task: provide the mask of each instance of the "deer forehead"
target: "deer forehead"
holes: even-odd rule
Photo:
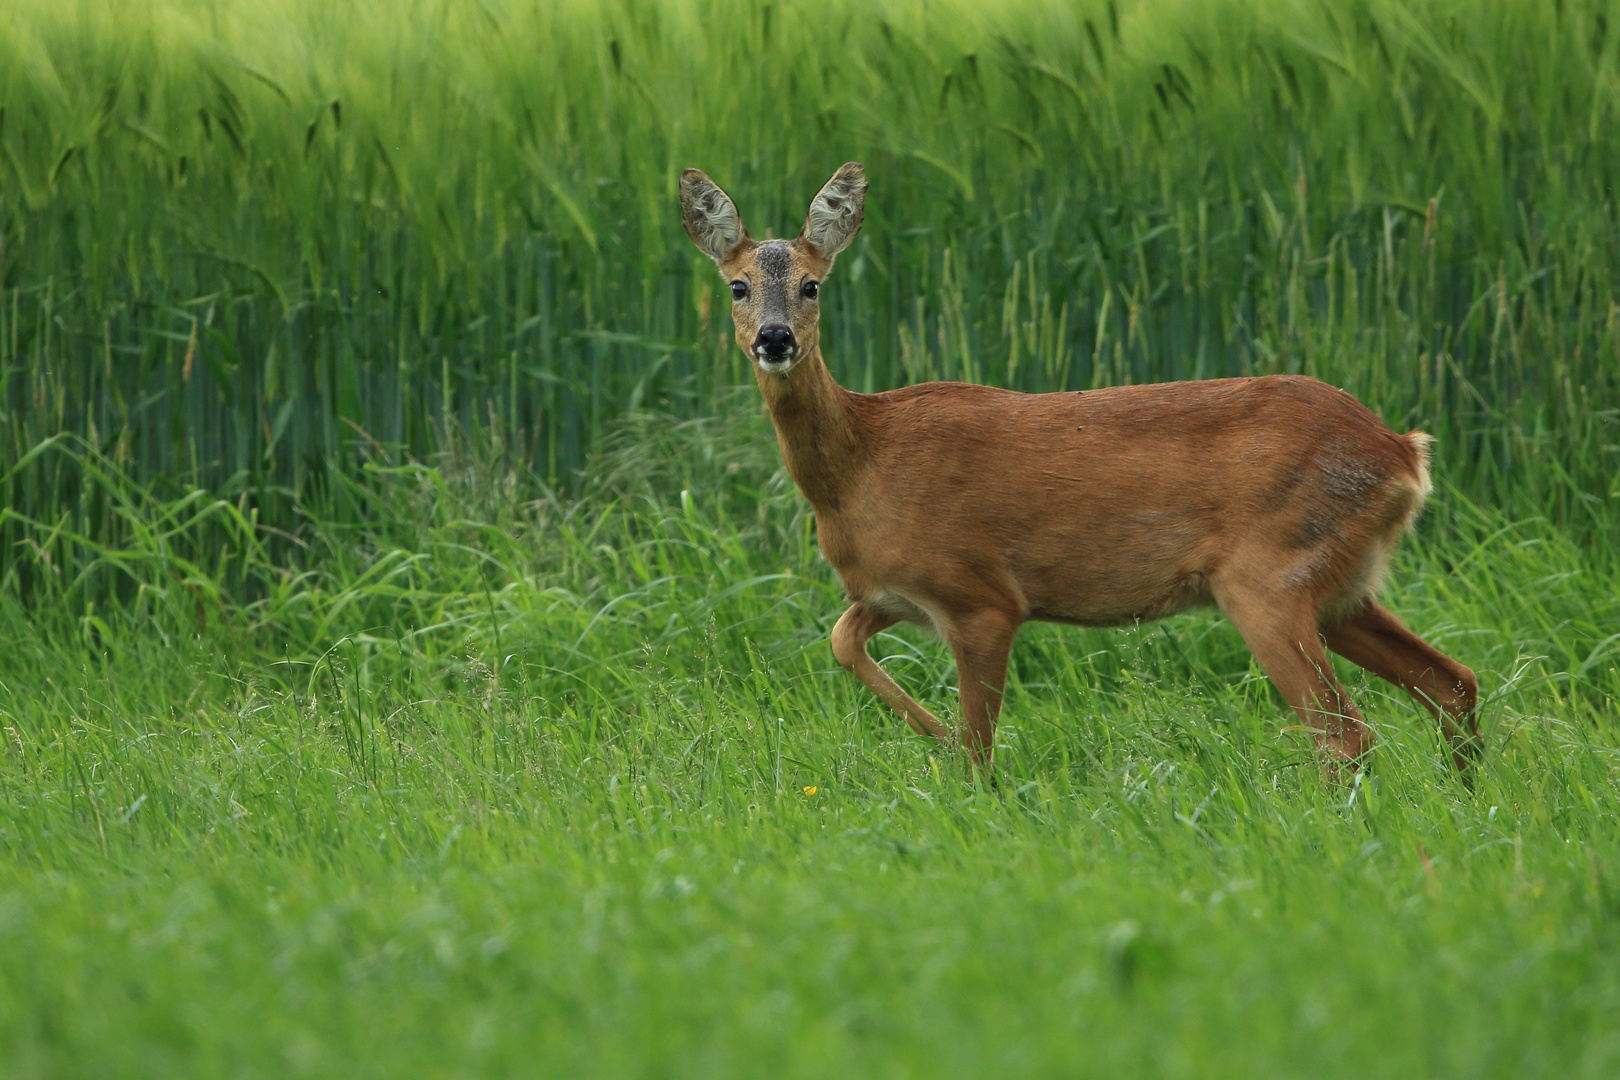
[[[830,264],[814,255],[796,240],[768,240],[753,245],[733,259],[725,269],[727,275],[734,278],[746,275],[751,278],[755,287],[765,291],[785,290],[800,277],[819,278],[824,275]]]

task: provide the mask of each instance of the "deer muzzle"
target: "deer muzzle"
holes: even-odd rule
[[[753,352],[761,366],[771,370],[780,369],[791,362],[796,352],[797,344],[791,328],[785,325],[768,325],[760,328],[753,343]]]

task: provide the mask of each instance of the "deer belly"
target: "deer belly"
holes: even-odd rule
[[[1162,618],[1198,605],[1212,603],[1204,571],[1192,568],[1134,568],[1134,573],[1122,567],[1068,567],[1055,568],[1047,574],[1020,576],[1031,619],[1091,626],[1114,626]]]
[[[898,593],[887,591],[880,591],[860,599],[867,605],[874,610],[897,619],[935,629],[935,620],[917,603]]]

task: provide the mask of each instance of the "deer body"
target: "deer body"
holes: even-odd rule
[[[1032,395],[961,383],[929,383],[866,396],[838,387],[821,359],[815,302],[821,280],[860,225],[865,174],[853,163],[842,168],[816,198],[798,240],[752,242],[723,191],[692,169],[681,180],[687,230],[732,281],[738,344],[756,360],[756,378],[770,410],[786,465],[813,508],[822,550],[841,577],[852,604],[832,634],[834,656],[920,731],[947,740],[952,732],[896,685],[865,651],[868,637],[903,619],[932,628],[951,645],[958,664],[965,743],[975,759],[988,763],[1013,634],[1029,619],[1108,627],[1154,619],[1200,604],[1217,604],[1333,760],[1356,761],[1372,745],[1372,734],[1335,680],[1322,644],[1413,693],[1439,717],[1461,766],[1476,737],[1474,674],[1409,632],[1372,598],[1394,546],[1428,493],[1427,435],[1397,435],[1350,395],[1303,376],[1271,376]]]

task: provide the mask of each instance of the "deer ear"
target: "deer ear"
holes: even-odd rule
[[[847,247],[858,231],[864,219],[864,200],[868,185],[863,166],[857,162],[849,162],[842,166],[827,182],[811,202],[802,235],[821,257],[830,260]]]
[[[736,207],[728,195],[704,173],[696,169],[686,169],[680,177],[680,197],[684,227],[695,245],[718,264],[729,259],[748,238]]]

